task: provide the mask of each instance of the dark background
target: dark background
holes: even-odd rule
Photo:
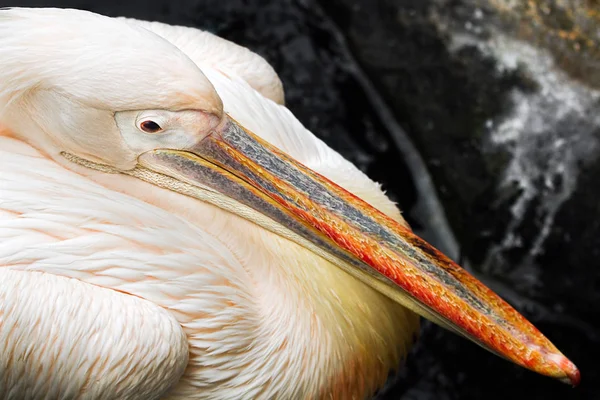
[[[417,232],[465,266],[520,310],[581,368],[582,384],[576,390],[507,363],[461,338],[427,323],[400,376],[377,398],[410,400],[507,399],[600,399],[599,348],[600,219],[599,184],[600,161],[600,69],[598,39],[600,4],[595,0],[582,0],[572,7],[559,1],[459,0],[157,0],[145,1],[55,0],[0,0],[0,6],[51,6],[81,8],[112,16],[126,16],[203,28],[249,48],[267,58],[284,81],[287,106],[312,131],[379,182],[398,203]]]

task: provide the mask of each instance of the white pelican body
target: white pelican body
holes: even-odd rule
[[[0,321],[0,398],[99,399],[242,399],[363,398],[375,392],[405,354],[419,326],[405,293],[354,270],[322,244],[313,244],[271,215],[212,189],[195,190],[197,182],[186,176],[187,149],[198,149],[194,136],[231,131],[227,124],[238,124],[401,223],[395,229],[410,235],[397,209],[371,180],[305,129],[284,106],[280,81],[265,61],[243,48],[197,30],[131,20],[117,20],[73,10],[12,10],[0,11]],[[453,321],[453,310],[415,305],[413,309],[519,363],[573,383],[576,368],[543,338],[511,314],[501,314],[503,323],[513,323],[501,344]],[[526,361],[511,344],[513,339],[531,346]],[[509,312],[493,298],[490,302],[500,314]],[[157,122],[161,130],[154,133],[146,121]],[[164,157],[181,157],[174,165]],[[353,247],[340,247],[354,255]]]
[[[0,272],[0,276],[13,270],[47,272],[48,283],[31,283],[28,294],[46,304],[50,299],[39,290],[47,285],[75,285],[75,281],[63,282],[54,276],[61,276],[130,294],[158,305],[168,311],[190,337],[190,360],[186,363],[187,348],[179,342],[186,338],[172,328],[172,319],[162,327],[164,335],[178,345],[173,352],[164,356],[180,368],[187,365],[187,372],[174,391],[173,398],[259,398],[262,390],[267,398],[304,398],[318,390],[349,390],[354,384],[373,387],[386,379],[388,370],[397,366],[418,328],[418,321],[413,314],[307,250],[209,204],[195,202],[130,178],[125,179],[133,192],[152,194],[152,189],[171,207],[169,211],[100,185],[49,160],[21,142],[5,137],[0,139],[1,201],[0,222],[0,264],[11,268]],[[115,316],[109,308],[93,310],[94,303],[108,297],[116,310],[122,307],[127,310],[132,297],[108,290],[84,297],[86,285],[78,289],[82,298],[68,296],[63,300],[72,310],[55,307],[39,317],[64,324],[59,331],[65,343],[80,342],[82,351],[97,345],[99,351],[110,351],[113,343],[107,338],[90,338],[88,329],[80,329],[76,312],[89,319],[91,311],[101,328]],[[76,368],[68,379],[97,374],[107,379],[118,379],[86,368]],[[148,356],[154,357],[166,351],[148,339]],[[132,327],[140,330],[136,335],[145,340],[151,331],[132,321]],[[266,386],[261,378],[271,377],[264,370],[272,371],[277,380]],[[339,378],[345,378],[336,389],[324,385]],[[125,328],[117,325],[113,329],[117,332]]]

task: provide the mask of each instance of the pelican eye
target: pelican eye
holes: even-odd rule
[[[140,129],[143,131],[147,133],[156,133],[162,130],[161,126],[157,123],[151,120],[147,120],[140,123]]]

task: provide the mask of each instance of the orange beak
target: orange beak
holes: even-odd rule
[[[163,149],[147,152],[138,159],[141,166],[192,186],[208,188],[251,208],[313,245],[317,251],[351,274],[393,299],[423,316],[471,340],[492,352],[526,368],[576,386],[580,379],[579,370],[556,347],[519,313],[483,284],[410,230],[335,184],[286,155],[227,117],[216,131],[186,151]]]

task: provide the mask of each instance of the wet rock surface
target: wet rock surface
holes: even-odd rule
[[[600,64],[595,45],[599,38],[592,21],[598,14],[598,4],[579,2],[430,1],[376,1],[340,1],[329,3],[328,12],[346,35],[353,53],[382,93],[419,150],[430,171],[461,250],[463,263],[524,313],[583,369],[584,384],[577,390],[558,387],[500,364],[500,360],[484,360],[446,333],[426,331],[420,345],[427,349],[427,355],[415,357],[413,371],[419,371],[417,386],[407,386],[402,396],[435,399],[442,391],[447,398],[503,398],[511,396],[542,398],[599,398],[597,382],[598,318],[600,263],[598,259],[598,188],[600,124],[600,96],[598,75],[577,73],[587,66]],[[424,361],[434,351],[440,352],[432,372],[430,361]],[[551,25],[553,15],[564,20],[561,26]],[[525,385],[529,388],[517,392],[513,388]]]
[[[600,370],[595,363],[600,357],[600,201],[600,91],[597,23],[600,7],[597,1],[417,0],[287,0],[197,0],[109,1],[73,0],[0,2],[0,5],[79,7],[114,16],[122,15],[204,28],[252,49],[270,61],[283,79],[288,107],[311,130],[378,181],[398,203],[417,232],[463,264],[528,317],[582,369],[582,387],[572,389],[509,364],[461,338],[429,324],[396,381],[378,399],[600,399]]]

